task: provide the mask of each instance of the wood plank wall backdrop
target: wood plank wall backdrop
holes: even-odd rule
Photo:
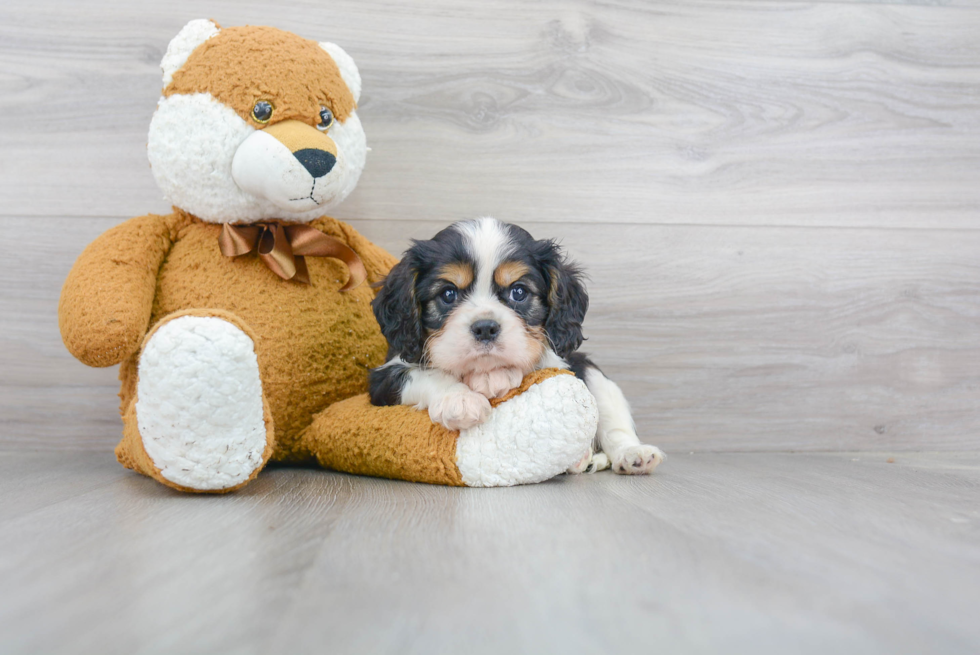
[[[115,370],[91,370],[74,361],[60,343],[55,314],[60,286],[75,257],[98,233],[131,216],[168,210],[152,178],[145,156],[146,130],[160,90],[159,62],[168,42],[189,19],[208,16],[226,25],[266,23],[344,45],[360,65],[365,88],[360,111],[372,150],[360,187],[335,213],[395,253],[453,220],[488,214],[523,225],[540,237],[559,237],[591,274],[592,310],[587,320],[588,350],[627,391],[643,438],[670,450],[959,450],[980,446],[980,7],[956,4],[768,1],[584,2],[573,0],[404,3],[380,0],[271,3],[232,1],[132,3],[6,0],[0,7],[0,220],[0,450],[109,449],[118,437]]]

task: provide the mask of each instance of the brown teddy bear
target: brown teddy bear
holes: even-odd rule
[[[184,491],[226,492],[248,484],[269,461],[312,462],[340,471],[450,485],[494,486],[543,481],[567,469],[588,451],[596,428],[595,402],[583,384],[563,370],[536,371],[506,397],[496,400],[489,421],[457,434],[431,422],[427,414],[410,407],[372,407],[365,393],[368,369],[382,364],[387,346],[371,313],[372,283],[380,282],[397,260],[343,222],[323,215],[354,190],[368,151],[356,108],[362,82],[352,59],[334,43],[317,43],[271,27],[220,27],[210,20],[194,20],[175,37],[162,61],[163,93],[149,128],[148,153],[155,179],[173,205],[172,214],[136,217],[104,233],[82,252],[64,284],[59,309],[60,328],[67,348],[86,365],[120,367],[123,438],[115,452],[121,464]]]

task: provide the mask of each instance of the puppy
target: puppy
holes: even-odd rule
[[[440,232],[430,241],[416,241],[387,277],[372,305],[375,315],[389,346],[386,364],[370,372],[370,394],[373,405],[405,404],[428,410],[431,419],[452,430],[465,430],[490,418],[489,398],[500,397],[521,383],[523,376],[533,370],[552,367],[568,369],[585,382],[597,402],[599,421],[594,447],[570,472],[591,472],[610,467],[618,474],[649,474],[665,457],[657,447],[639,443],[628,404],[619,387],[609,379],[584,354],[577,351],[583,340],[581,325],[589,305],[580,269],[566,260],[558,245],[552,240],[536,240],[524,229],[489,218],[458,222]]]

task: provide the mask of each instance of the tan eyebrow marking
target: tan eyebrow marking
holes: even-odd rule
[[[494,273],[494,280],[500,287],[504,288],[508,287],[522,277],[531,271],[525,263],[517,261],[505,262],[498,266]]]
[[[439,278],[452,283],[459,289],[465,289],[472,283],[474,278],[472,265],[467,263],[452,263],[447,264],[440,268],[438,274]]]

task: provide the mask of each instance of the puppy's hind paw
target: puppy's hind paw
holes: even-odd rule
[[[608,457],[604,452],[600,452],[593,455],[591,464],[592,468],[586,472],[590,472],[589,473],[602,471],[610,468],[611,465]]]
[[[640,445],[626,447],[611,455],[611,467],[615,473],[623,475],[643,475],[651,473],[665,458],[664,454],[658,447],[642,444]]]
[[[432,404],[429,408],[429,414],[432,421],[441,424],[450,430],[464,430],[484,422],[490,417],[491,407],[486,397],[481,394],[466,390],[450,392]]]
[[[573,466],[567,470],[567,474],[590,474],[605,470],[610,468],[610,461],[606,454],[601,452],[596,453],[590,449],[589,453]]]
[[[593,463],[593,451],[591,447],[588,452],[577,462],[567,470],[567,474],[573,474],[592,473],[596,471],[596,468]]]

